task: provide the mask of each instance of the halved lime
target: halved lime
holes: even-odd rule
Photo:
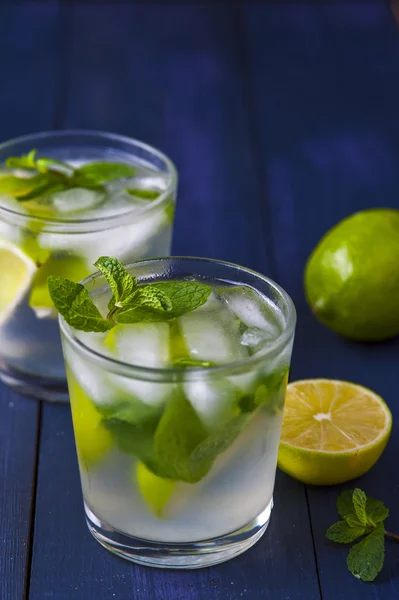
[[[68,368],[67,367],[68,385],[71,401],[75,440],[77,449],[77,453],[82,467],[86,470],[93,468],[113,446],[113,440],[111,435],[102,422],[102,416],[97,410],[95,406],[84,390],[80,386]]]
[[[157,517],[162,518],[164,515],[166,509],[176,485],[176,482],[172,480],[160,477],[151,472],[143,463],[138,463],[134,470],[133,477],[137,482],[140,492],[148,507]]]
[[[392,425],[391,411],[381,397],[365,387],[348,382],[322,379],[295,381],[288,386],[287,390],[278,462],[279,467],[288,474],[305,483],[319,485],[329,485],[341,483],[358,477],[369,470],[380,457],[388,441]]]
[[[33,258],[21,248],[6,240],[0,240],[0,271],[2,275],[2,279],[0,289],[0,325],[4,323],[8,319],[27,293],[38,268]]]
[[[54,308],[49,292],[47,284],[47,277],[50,275],[59,275],[78,282],[90,274],[89,270],[86,263],[83,258],[76,256],[66,256],[53,257],[49,258],[45,264],[38,270],[33,280],[32,289],[30,296],[29,303],[38,318],[56,318],[57,314]]]

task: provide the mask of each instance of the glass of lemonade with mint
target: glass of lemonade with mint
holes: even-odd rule
[[[146,257],[168,255],[170,251],[177,178],[175,167],[165,155],[150,146],[126,137],[94,131],[60,131],[29,135],[0,144],[0,267],[2,278],[0,294],[0,378],[28,395],[51,400],[68,400],[67,388],[56,312],[48,292],[46,280],[49,275],[62,275],[78,281],[93,273],[93,264],[100,254],[110,254],[126,262]]]
[[[155,258],[124,266],[113,258],[101,256],[95,264],[100,271],[78,284],[60,277],[49,277],[49,291],[60,316],[60,324],[87,523],[92,534],[106,549],[135,562],[159,567],[197,568],[225,561],[252,546],[263,535],[270,518],[283,407],[295,327],[295,310],[291,299],[277,284],[262,275],[229,263],[197,258]]]

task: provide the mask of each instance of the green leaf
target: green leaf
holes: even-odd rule
[[[28,196],[35,192],[35,196],[40,194],[40,189],[48,185],[50,179],[45,175],[40,174],[35,176],[24,178],[26,177],[19,177],[12,175],[0,175],[0,193],[7,194],[19,199],[24,197],[28,200]]]
[[[58,276],[49,276],[47,280],[50,295],[56,309],[70,326],[83,331],[92,332],[104,332],[112,328],[113,324],[104,319],[91,299],[89,293],[85,287],[79,283],[75,283],[65,278]]]
[[[32,149],[27,155],[23,155],[20,157],[9,157],[6,161],[6,166],[9,168],[36,169],[35,158],[37,153],[37,149]]]
[[[167,406],[162,416],[155,434],[154,443],[161,476],[190,483],[194,483],[200,480],[209,470],[211,463],[210,459],[199,460],[190,460],[190,456],[197,446],[207,438],[207,431],[191,404],[182,393],[177,393]]]
[[[112,418],[105,418],[102,422],[111,434],[117,447],[124,453],[135,456],[156,474],[159,474],[154,445],[154,436],[158,421],[153,419],[136,425],[120,419]]]
[[[115,389],[115,397],[110,398],[110,404],[103,404],[98,406],[98,410],[106,420],[115,422],[120,421],[134,425],[142,425],[142,424],[159,418],[162,412],[162,407],[146,404],[131,394],[125,399],[118,400],[119,391]]]
[[[349,527],[354,527],[365,526],[365,524],[360,521],[359,520],[357,516],[353,514],[354,515],[347,515],[344,517],[344,521],[348,524]]]
[[[148,200],[151,201],[157,199],[160,195],[161,192],[155,190],[141,189],[128,189],[128,187],[125,191],[130,195],[137,197],[144,200]]]
[[[103,161],[105,162],[94,162],[86,164],[75,171],[74,179],[79,185],[83,185],[85,188],[85,182],[89,182],[98,185],[103,185],[114,180],[132,177],[136,174],[136,168],[128,164],[109,162]]]
[[[353,546],[350,551],[347,558],[347,563],[349,571],[357,578],[363,581],[373,581],[383,567],[384,559],[384,528],[382,522],[370,534],[361,541]]]
[[[355,488],[353,493],[352,500],[356,516],[358,520],[362,525],[366,525],[367,523],[366,507],[367,497],[364,491],[359,488]]]
[[[113,293],[113,298],[112,307],[121,303],[125,299],[130,296],[137,285],[137,279],[129,274],[122,263],[113,257],[101,256],[94,264],[104,276]]]
[[[190,281],[169,281],[152,284],[152,286],[161,290],[170,298],[173,308],[169,314],[169,318],[177,318],[185,314],[194,310],[204,304],[212,291],[210,286],[202,283]]]
[[[167,320],[172,310],[172,304],[168,296],[153,286],[139,286],[130,299],[128,298],[124,304],[114,314],[114,319],[116,322],[126,324],[140,322],[157,322]]]
[[[383,502],[370,497],[368,497],[366,505],[367,519],[370,524],[375,526],[379,523],[384,521],[389,515],[389,509],[385,506]]]
[[[191,454],[189,462],[191,466],[191,470],[195,472],[195,465],[198,472],[201,468],[203,472],[207,469],[204,475],[209,471],[215,459],[233,443],[249,421],[252,415],[240,414],[234,417],[223,427],[219,430],[205,438],[203,441],[198,444]]]
[[[166,312],[172,311],[172,302],[169,297],[162,290],[155,286],[150,285],[146,285],[138,288],[134,297],[133,302],[143,307],[147,307],[156,310]]]
[[[337,510],[342,519],[347,515],[354,514],[356,513],[354,508],[352,499],[354,490],[352,489],[345,490],[338,496],[336,504]]]
[[[326,533],[326,537],[331,540],[338,543],[350,543],[365,534],[366,527],[360,525],[355,527],[349,526],[346,521],[340,521],[330,526]]]
[[[252,412],[261,406],[267,406],[268,410],[271,414],[275,414],[279,413],[283,410],[286,386],[286,382],[288,379],[288,367],[284,367],[262,378],[258,384],[254,393],[247,394],[241,397],[239,401],[239,407],[244,412]]]
[[[41,173],[56,172],[58,176],[62,175],[66,177],[71,177],[74,173],[74,168],[70,165],[64,162],[53,159],[43,157],[36,160],[35,168]]]

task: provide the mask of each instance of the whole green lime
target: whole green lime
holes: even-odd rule
[[[375,341],[393,337],[399,334],[399,210],[389,209],[371,209],[356,213],[341,221],[324,236],[311,254],[305,269],[305,288],[307,300],[314,314],[320,321],[339,334],[356,340]]]

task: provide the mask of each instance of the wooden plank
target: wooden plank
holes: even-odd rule
[[[0,3],[0,62],[2,82],[0,100],[1,113],[0,122],[0,141],[6,140],[14,136],[51,129],[55,113],[57,45],[57,17],[58,11],[57,2],[49,3],[44,0],[33,3],[25,2],[12,3],[8,2]]]
[[[0,598],[11,598],[17,600],[24,598],[30,549],[30,538],[32,503],[34,495],[35,479],[36,448],[38,429],[38,404],[14,393],[0,383],[0,453],[1,457],[0,466],[0,542],[1,546],[0,559]]]
[[[121,4],[92,6],[76,3],[68,16],[70,28],[66,37],[70,40],[68,100],[65,125],[112,130],[146,140],[170,154],[181,173],[174,249],[176,253],[197,254],[230,259],[270,273],[270,266],[260,226],[257,183],[251,158],[241,68],[229,6],[161,5],[133,5]],[[41,450],[34,553],[32,569],[31,600],[41,600],[45,595],[58,600],[81,600],[133,597],[141,600],[164,599],[186,600],[255,598],[273,600],[299,598],[302,592],[309,600],[319,599],[304,487],[281,475],[278,479],[275,510],[270,529],[261,541],[245,555],[221,566],[200,571],[180,572],[152,570],[131,565],[116,558],[99,547],[90,537],[84,525],[69,417],[65,408],[46,406],[44,410],[43,443]]]
[[[291,294],[298,309],[298,324],[292,371],[293,379],[309,377],[333,377],[357,382],[370,387],[385,397],[393,412],[394,428],[390,443],[378,465],[358,481],[340,487],[308,489],[314,538],[323,600],[390,599],[399,596],[397,549],[388,542],[385,568],[374,585],[363,585],[350,575],[346,568],[345,559],[348,548],[335,545],[325,539],[325,530],[336,519],[335,500],[341,488],[358,485],[371,495],[383,499],[391,509],[388,525],[394,532],[399,530],[399,487],[397,483],[397,458],[399,450],[399,405],[396,398],[399,379],[397,364],[399,339],[372,345],[352,343],[337,336],[316,322],[306,305],[302,285],[303,269],[310,252],[324,233],[342,218],[360,209],[382,206],[398,207],[399,171],[399,126],[397,115],[399,100],[399,35],[384,4],[323,4],[318,6],[314,4],[252,5],[246,8],[247,37],[252,70],[251,92],[255,106],[255,128],[259,133],[259,144],[271,209],[271,230],[279,279]]]
[[[53,113],[55,70],[55,44],[54,25],[56,18],[56,6],[40,1],[34,5],[0,3],[0,68],[2,81],[0,97],[0,141],[17,135],[51,127]],[[37,439],[39,432],[39,404],[14,393],[0,383],[0,507],[0,598],[18,600],[25,597],[26,581],[29,567],[32,506],[34,501]]]

